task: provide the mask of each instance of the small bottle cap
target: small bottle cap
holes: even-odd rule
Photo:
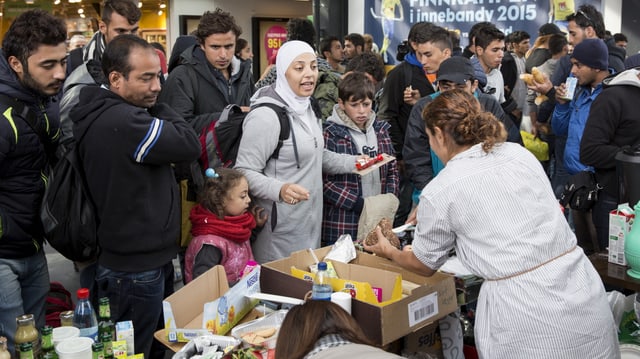
[[[89,289],[87,288],[81,288],[77,290],[77,298],[80,299],[88,299],[89,297]]]
[[[327,263],[322,261],[318,263],[318,270],[326,270],[327,268]]]

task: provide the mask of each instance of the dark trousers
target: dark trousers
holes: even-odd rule
[[[596,232],[598,242],[601,250],[608,247],[609,241],[609,214],[612,210],[616,209],[618,205],[617,197],[614,197],[601,190],[598,195],[598,200],[592,210],[592,217]]]

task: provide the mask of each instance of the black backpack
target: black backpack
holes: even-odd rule
[[[42,205],[40,216],[47,241],[61,254],[70,260],[82,262],[96,259],[99,251],[97,233],[98,219],[94,203],[88,189],[81,159],[78,153],[77,144],[82,138],[68,143],[66,151],[55,166],[50,174]]]
[[[248,113],[242,111],[240,107],[231,103],[225,107],[218,119],[213,121],[206,127],[205,127],[200,135],[201,151],[200,163],[203,168],[234,167],[242,135],[242,128],[243,122]],[[280,125],[280,132],[277,146],[270,158],[275,159],[279,158],[279,152],[285,140],[290,137],[291,127],[286,109],[273,103],[260,103],[251,107],[251,110],[260,107],[269,107],[277,114]],[[317,117],[321,118],[320,109],[317,101],[312,96],[311,101],[312,108]]]
[[[242,135],[242,128],[243,122],[248,113],[242,111],[240,107],[233,104],[226,106],[217,120],[213,121],[206,127],[205,127],[200,135],[201,149],[202,149],[200,161],[203,168],[231,167],[235,164]],[[275,111],[278,117],[281,129],[277,146],[271,158],[277,159],[279,155],[279,151],[284,141],[289,138],[291,130],[288,116],[286,110],[280,106],[272,103],[261,103],[251,108],[268,107]]]

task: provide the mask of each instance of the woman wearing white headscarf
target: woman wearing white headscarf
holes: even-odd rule
[[[311,106],[310,97],[313,93],[318,75],[316,53],[307,43],[300,41],[288,41],[279,49],[276,60],[277,79],[275,84],[261,88],[252,98],[252,105],[265,102],[274,103],[285,108],[288,112],[291,129],[290,137],[284,142],[277,159],[270,158],[276,148],[280,132],[280,123],[274,110],[264,106],[253,109],[247,116],[243,125],[243,132],[235,167],[243,172],[248,179],[250,190],[256,205],[266,209],[269,219],[253,245],[254,258],[261,263],[288,257],[293,251],[320,247],[323,197],[322,188],[322,172],[332,173],[348,173],[354,169],[357,156],[338,154],[324,150],[323,133],[320,119],[316,117]]]

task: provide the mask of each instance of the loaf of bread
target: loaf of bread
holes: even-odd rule
[[[392,225],[388,218],[383,218],[378,224],[381,228],[382,234],[389,240],[390,244],[397,248],[400,248],[400,242],[396,234],[392,230]],[[365,237],[364,243],[367,245],[372,245],[377,244],[378,240],[375,228]]]

